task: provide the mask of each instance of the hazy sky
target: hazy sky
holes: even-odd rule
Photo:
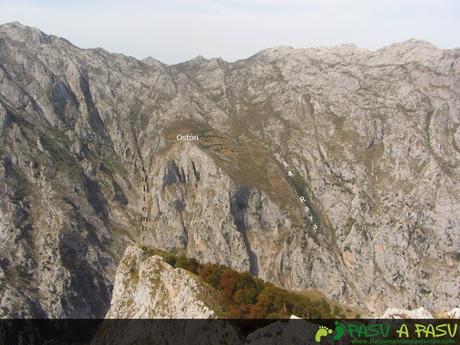
[[[289,45],[295,47],[303,47],[333,45],[352,42],[361,47],[375,49],[394,42],[415,38],[423,39],[443,48],[460,47],[460,0],[239,0],[171,0],[167,1],[73,0],[0,0],[0,23],[18,21],[26,25],[35,26],[46,32],[67,38],[76,45],[83,48],[102,47],[110,51],[122,53],[140,58],[151,56],[167,63],[176,63],[201,55],[208,58],[220,56],[229,61],[247,57],[262,49],[279,45]]]

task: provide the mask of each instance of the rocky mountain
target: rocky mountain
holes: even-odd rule
[[[103,317],[109,309],[117,266],[127,246],[136,243],[180,252],[203,261],[224,264],[241,271],[247,271],[282,287],[294,290],[315,288],[341,303],[353,304],[367,311],[381,313],[388,307],[445,311],[457,306],[460,295],[460,165],[460,49],[442,50],[422,41],[412,40],[371,52],[352,45],[314,49],[272,48],[233,63],[200,57],[171,67],[151,58],[142,61],[100,49],[79,49],[66,40],[17,23],[0,25],[0,317]]]
[[[212,288],[184,269],[171,267],[160,256],[150,255],[137,246],[128,246],[117,270],[112,297],[111,306],[106,316],[107,319],[150,319],[154,318],[199,319],[217,318],[221,309],[216,292]]]

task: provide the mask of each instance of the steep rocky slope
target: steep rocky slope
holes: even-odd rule
[[[340,302],[356,303],[369,310],[382,311],[388,307],[448,310],[459,300],[460,216],[459,165],[460,149],[460,50],[441,50],[425,42],[412,40],[371,52],[351,45],[313,49],[272,48],[235,63],[199,58],[171,67],[150,58],[142,61],[100,49],[81,50],[65,40],[16,23],[0,25],[0,247],[0,316],[103,317],[109,308],[116,266],[128,244],[135,242],[184,251],[187,255],[245,270],[289,289],[317,288]],[[200,140],[191,142],[176,141],[176,134],[199,134]]]
[[[162,318],[197,319],[218,318],[220,309],[217,295],[214,290],[191,273],[181,268],[174,268],[165,262],[160,256],[150,255],[137,246],[131,246],[126,249],[116,273],[111,306],[106,316],[109,319],[141,319]]]

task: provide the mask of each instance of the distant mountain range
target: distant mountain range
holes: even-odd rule
[[[132,244],[145,245],[245,271],[289,290],[317,289],[333,300],[369,314],[381,313],[388,307],[412,309],[420,306],[439,314],[458,305],[460,286],[460,49],[442,50],[424,41],[410,40],[371,52],[351,45],[315,49],[272,48],[233,63],[200,57],[177,65],[166,65],[152,58],[140,60],[99,49],[80,49],[63,39],[14,22],[0,27],[0,317],[104,318],[110,307],[116,270],[126,248]]]

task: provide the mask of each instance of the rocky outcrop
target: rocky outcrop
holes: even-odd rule
[[[460,319],[460,308],[456,307],[458,308],[454,308],[447,313],[447,317],[454,319]]]
[[[447,312],[434,315],[429,311],[421,307],[414,310],[401,309],[395,308],[390,308],[386,310],[383,314],[375,317],[398,319],[426,319],[439,318],[456,319],[460,319],[460,308],[454,308]]]
[[[130,246],[126,250],[117,270],[113,291],[111,305],[106,317],[108,319],[145,319],[158,318],[197,319],[215,318],[219,316],[220,309],[217,294],[212,288],[188,271],[180,268],[175,268],[166,263],[160,256],[149,254],[137,246]]]
[[[382,318],[389,319],[433,319],[434,317],[431,313],[422,307],[414,310],[407,310],[403,309],[391,308],[387,309],[383,315],[382,314]]]
[[[109,308],[116,267],[126,247],[134,242],[183,251],[189,256],[249,271],[288,289],[314,288],[343,303],[356,304],[378,314],[391,307],[445,311],[455,307],[459,292],[460,210],[459,172],[460,146],[460,50],[442,50],[422,41],[411,40],[371,52],[351,45],[314,49],[271,48],[236,63],[199,58],[171,67],[153,59],[139,60],[99,49],[81,50],[63,39],[14,23],[0,26],[0,290],[0,317],[103,317]],[[198,141],[176,141],[176,134],[199,135]]]

